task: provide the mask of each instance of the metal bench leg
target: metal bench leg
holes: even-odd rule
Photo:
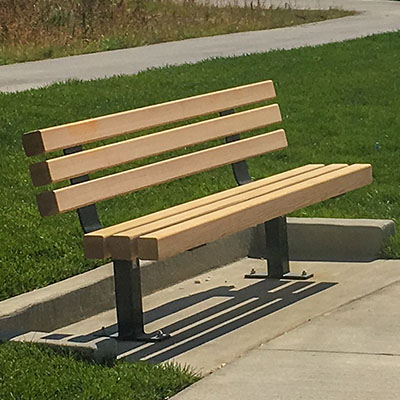
[[[114,270],[116,305],[118,325],[119,340],[139,341],[148,342],[156,342],[166,339],[171,336],[160,331],[149,334],[145,334],[144,329],[141,286],[140,273],[140,264],[138,258],[136,262],[123,260],[113,260]]]
[[[286,216],[282,216],[266,222],[264,223],[266,235],[267,253],[267,264],[268,274],[261,274],[251,273],[244,276],[247,278],[253,278],[258,279],[262,278],[287,279],[304,280],[312,277],[314,274],[308,274],[305,270],[300,274],[290,272],[289,265],[289,259]]]

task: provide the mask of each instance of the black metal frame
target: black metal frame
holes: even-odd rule
[[[287,279],[302,280],[310,278],[314,275],[304,271],[300,274],[290,272],[289,265],[288,239],[287,232],[287,223],[285,215],[264,223],[266,240],[267,256],[266,254],[267,268],[267,273],[263,274],[250,273],[245,275],[245,278],[258,279]],[[241,161],[236,163],[232,164],[233,173],[235,177],[236,181],[239,186],[252,182],[246,161]],[[240,133],[226,138],[226,142],[229,143],[240,139]],[[233,109],[220,112],[220,116],[226,116],[234,113]]]
[[[77,211],[82,229],[85,234],[101,229],[103,227],[100,221],[95,204],[79,208]],[[72,178],[70,181],[71,185],[82,183],[87,181],[90,179],[88,175],[83,175],[83,176]],[[76,153],[82,151],[82,146],[77,146],[66,149],[62,151],[66,155]]]
[[[249,171],[247,163],[245,160],[232,164],[232,168],[234,176],[236,181],[239,186],[249,183],[252,181]],[[240,133],[235,135],[229,136],[225,138],[225,143],[229,143],[240,140]],[[219,113],[220,116],[224,116],[229,115],[234,113],[234,109],[229,109],[231,110],[226,110]]]
[[[281,279],[304,280],[313,277],[313,274],[308,273],[305,271],[299,274],[291,272],[290,273],[287,229],[286,215],[264,222],[267,254],[266,256],[267,268],[267,272],[264,274],[258,274],[253,271],[250,273],[245,275],[245,278],[252,279]]]
[[[142,305],[142,297],[140,267],[140,261],[137,257],[136,261],[118,260],[113,260],[115,287],[115,294],[119,340],[124,340],[150,342],[156,342],[168,339],[170,335],[159,330],[153,333],[144,333],[144,317]],[[307,274],[294,274],[289,271],[286,216],[283,216],[264,223],[266,232],[266,241],[268,252],[267,256],[268,274],[257,274],[253,273],[244,276],[248,278],[264,278],[307,279],[313,275]],[[77,209],[80,223],[85,234],[103,228],[95,204]],[[231,164],[235,180],[239,186],[252,182],[246,160]],[[85,175],[70,179],[71,185],[89,181],[89,175]],[[82,151],[82,145],[63,150],[65,155],[71,154]],[[240,139],[240,133],[225,138],[226,144]],[[235,111],[231,109],[220,112],[220,116],[230,115]]]
[[[170,336],[160,330],[150,334],[144,333],[144,327],[140,270],[140,262],[137,258],[135,262],[123,260],[113,260],[115,288],[115,294],[119,340],[127,340],[149,342],[155,342],[164,340]],[[90,233],[103,227],[99,218],[96,205],[94,204],[77,209],[80,223],[84,233]],[[82,183],[90,179],[88,175],[72,178],[70,181],[71,185]],[[77,146],[66,149],[62,152],[67,155],[82,151],[82,146]]]
[[[144,324],[142,302],[141,277],[140,274],[140,262],[137,258],[136,261],[117,260],[113,260],[115,285],[115,292],[119,340],[128,340],[146,342],[156,342],[164,340],[171,336],[160,330],[156,332],[148,334],[144,332]]]

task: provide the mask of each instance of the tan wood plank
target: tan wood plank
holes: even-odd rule
[[[372,173],[371,166],[367,164],[356,164],[292,186],[221,210],[142,236],[138,240],[138,250],[140,259],[156,260],[166,258],[199,245],[213,241],[237,231],[245,229],[267,220],[286,214],[298,209],[350,191],[368,184],[372,182]]]
[[[283,129],[212,148],[188,154],[138,168],[122,172],[79,184],[63,188],[53,191],[53,198],[46,192],[39,194],[37,198],[40,214],[44,216],[61,213],[127,193],[142,189],[218,167],[272,151],[281,149],[287,146],[286,136]],[[51,204],[51,197],[54,201]]]
[[[48,128],[27,133],[23,137],[23,143],[26,154],[32,156],[91,142],[121,135],[187,119],[263,101],[275,98],[275,90],[271,80],[256,83],[191,97],[118,113]]]
[[[85,256],[88,258],[107,258],[111,256],[110,250],[106,248],[106,238],[121,232],[136,228],[156,221],[165,218],[199,207],[219,201],[235,195],[259,188],[263,186],[277,182],[311,171],[324,167],[324,164],[310,164],[265,178],[258,180],[242,186],[230,189],[172,207],[147,215],[127,221],[86,234],[84,238],[84,244]]]
[[[204,142],[263,127],[281,121],[281,116],[278,104],[267,106],[180,127],[108,145],[30,165],[32,181],[35,186],[45,185],[54,182],[61,181],[118,165]]]
[[[138,258],[138,250],[137,243],[139,236],[187,221],[197,217],[241,203],[276,191],[340,169],[347,167],[347,164],[332,164],[325,167],[310,171],[294,177],[263,186],[243,193],[237,193],[225,199],[198,207],[178,214],[119,233],[111,237],[107,238],[106,243],[113,259],[123,259],[128,260]]]

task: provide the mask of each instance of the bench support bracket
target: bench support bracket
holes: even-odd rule
[[[98,216],[97,209],[95,204],[91,204],[77,209],[79,219],[82,229],[85,234],[101,229],[103,227]],[[84,182],[89,181],[89,175],[82,175],[84,176],[77,177],[70,179],[71,185],[78,184]],[[82,151],[82,146],[77,146],[70,148],[63,150],[64,155],[68,155],[76,153]]]
[[[136,262],[123,260],[113,260],[114,269],[115,291],[118,326],[119,335],[117,340],[148,342],[156,342],[164,340],[171,336],[165,333],[160,330],[156,332],[148,334],[144,332],[144,324],[142,302],[142,297],[140,273],[140,264],[138,258]]]
[[[268,270],[268,274],[260,274],[252,273],[245,275],[245,278],[264,279],[268,278],[275,279],[287,279],[302,280],[310,278],[314,275],[304,271],[300,274],[290,272],[289,265],[287,226],[286,217],[282,216],[269,221],[265,222],[266,240],[268,252],[267,260]],[[239,186],[252,182],[247,163],[245,160],[232,164],[233,173],[236,181]],[[235,141],[240,140],[240,134],[236,134],[225,138],[226,143],[230,143]],[[218,113],[221,117],[233,114],[235,109],[229,109]]]
[[[304,280],[312,277],[314,274],[310,274],[305,271],[299,274],[290,272],[289,263],[289,258],[287,232],[287,223],[285,215],[264,223],[265,229],[267,249],[267,257],[266,255],[268,274],[258,274],[253,271],[249,274],[245,275],[245,278],[256,279],[264,279],[268,278],[273,279],[283,279]]]
[[[249,183],[252,181],[248,168],[248,166],[245,160],[243,160],[232,164],[232,168],[234,176],[236,181],[239,186]],[[225,138],[225,143],[230,143],[241,139],[240,134],[234,134],[236,135],[229,136]],[[231,109],[220,112],[220,116],[225,116],[230,115],[234,113],[234,109]]]

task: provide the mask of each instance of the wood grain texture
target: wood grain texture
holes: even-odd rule
[[[200,206],[195,207],[184,212],[154,221],[114,235],[106,239],[106,245],[110,252],[113,259],[123,259],[128,260],[138,258],[138,247],[137,245],[139,236],[187,221],[191,220],[200,216],[209,214],[215,211],[223,209],[276,191],[340,169],[347,167],[347,164],[332,164],[325,167],[320,168],[286,179],[281,180],[274,183],[266,183],[262,186],[254,189],[241,192],[237,190],[230,196],[224,199]],[[236,188],[241,189],[241,187]]]
[[[55,201],[51,204],[42,204],[41,208],[45,215],[52,215],[55,209],[60,213],[68,211],[117,196],[149,187],[235,162],[272,151],[281,149],[287,146],[286,136],[283,130],[275,131],[212,148],[188,154],[138,168],[122,172],[53,191]],[[45,211],[48,206],[48,213]]]
[[[147,215],[127,221],[89,233],[84,236],[84,249],[86,258],[107,258],[111,256],[110,250],[107,248],[106,239],[121,232],[130,230],[180,213],[225,199],[234,195],[244,193],[250,190],[254,190],[263,186],[291,178],[307,172],[316,170],[325,166],[322,164],[310,164],[252,182],[248,184],[230,189],[172,207]]]
[[[141,236],[138,240],[138,251],[140,259],[154,260],[163,259],[208,242],[213,241],[230,234],[256,225],[260,223],[289,213],[295,210],[342,194],[368,184],[372,182],[372,173],[371,166],[367,164],[355,164],[350,166],[284,189],[219,210],[197,218]]]
[[[68,155],[32,165],[30,169],[33,184],[37,186],[61,181],[111,167],[200,143],[267,126],[281,121],[281,116],[278,104],[262,107],[223,117],[216,118],[124,141]]]
[[[28,133],[23,136],[23,142],[26,154],[32,156],[91,142],[97,141],[116,136],[191,118],[238,107],[271,99],[275,97],[275,92],[273,84],[270,80],[200,95],[127,111],[43,129],[33,133]]]

